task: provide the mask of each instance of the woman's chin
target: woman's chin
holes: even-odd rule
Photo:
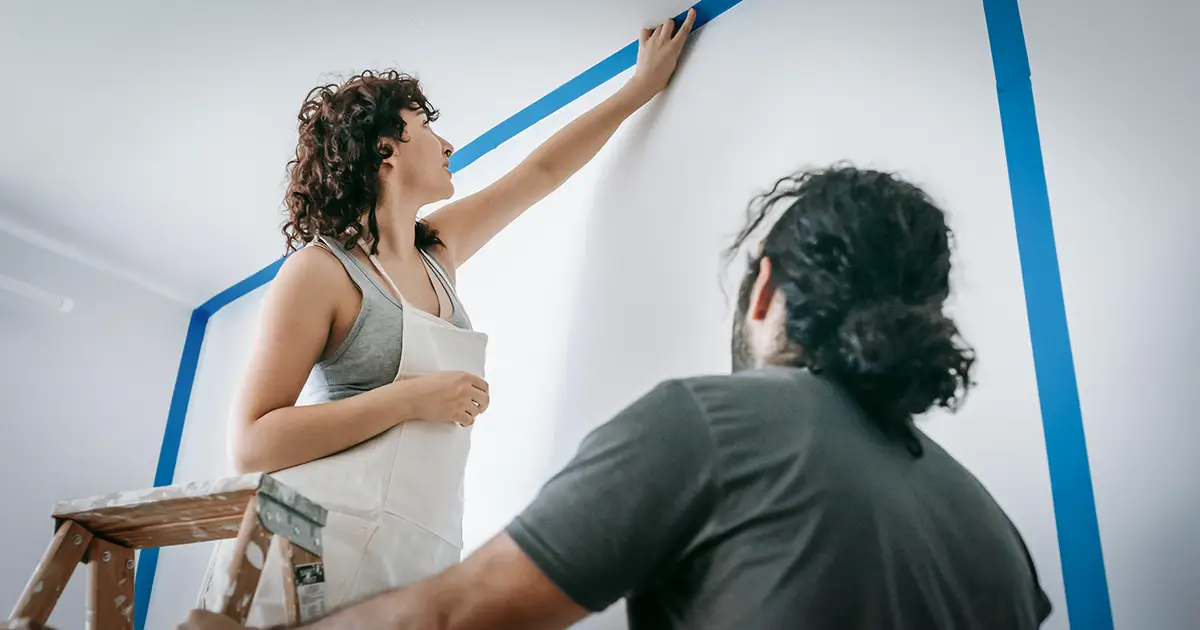
[[[410,194],[418,194],[421,198],[421,205],[425,205],[437,203],[448,200],[455,194],[455,187],[452,181],[448,177],[430,186],[422,187],[419,192],[410,190]]]

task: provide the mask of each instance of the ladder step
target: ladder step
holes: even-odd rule
[[[327,514],[325,509],[262,472],[222,479],[108,494],[59,502],[54,508],[53,515],[57,522],[72,521],[80,524],[94,535],[131,549],[157,548],[236,537],[250,499],[257,496],[265,502],[279,506],[286,511],[290,530],[293,521],[308,525],[316,532],[325,525]],[[312,541],[296,540],[304,547],[313,546]],[[279,531],[288,538],[293,538],[295,533]]]
[[[327,510],[263,472],[235,477],[75,499],[57,503],[52,515],[56,523],[56,533],[7,621],[0,621],[0,630],[42,630],[77,563],[86,562],[89,568],[88,627],[94,630],[132,630],[134,626],[134,550],[236,538],[237,547],[228,572],[233,581],[223,613],[242,623],[253,599],[262,569],[248,552],[252,544],[262,559],[274,542],[285,545],[289,578],[284,589],[289,621],[298,622],[322,614],[324,607],[323,591],[311,592],[311,583],[323,583],[323,553],[322,528],[327,524]],[[294,580],[303,579],[307,589],[301,595]]]

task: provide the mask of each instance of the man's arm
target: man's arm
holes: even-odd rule
[[[449,630],[486,628],[500,630],[561,630],[586,617],[589,612],[571,600],[542,573],[508,535],[501,533],[461,563],[436,576],[409,587],[392,591],[370,598],[303,626],[309,630]],[[235,630],[243,628],[222,615],[205,611],[194,611],[179,630]]]
[[[460,564],[435,577],[412,586],[378,596],[307,626],[311,630],[396,630],[425,629],[452,630],[485,628],[501,630],[561,630],[586,617],[589,612],[571,600],[541,572],[507,534],[499,534]]]

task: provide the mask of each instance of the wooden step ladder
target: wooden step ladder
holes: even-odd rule
[[[134,550],[237,538],[226,595],[220,612],[244,624],[267,557],[274,543],[281,546],[285,576],[285,601],[289,626],[324,614],[324,571],[321,534],[327,518],[327,510],[266,474],[257,473],[216,480],[105,495],[61,502],[52,511],[57,531],[17,603],[8,622],[0,621],[0,630],[41,627],[46,623],[77,564],[88,565],[87,626],[90,630],[132,630],[134,626]]]

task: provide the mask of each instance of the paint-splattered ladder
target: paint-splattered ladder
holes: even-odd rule
[[[267,475],[259,473],[230,478],[59,502],[53,512],[57,532],[19,599],[8,622],[0,622],[0,630],[43,627],[78,563],[89,566],[88,627],[92,630],[132,630],[134,626],[134,551],[230,538],[237,539],[222,613],[242,623],[246,620],[268,552],[282,553],[287,574],[285,593],[289,626],[324,613],[322,544],[321,533],[327,517],[325,509]]]

